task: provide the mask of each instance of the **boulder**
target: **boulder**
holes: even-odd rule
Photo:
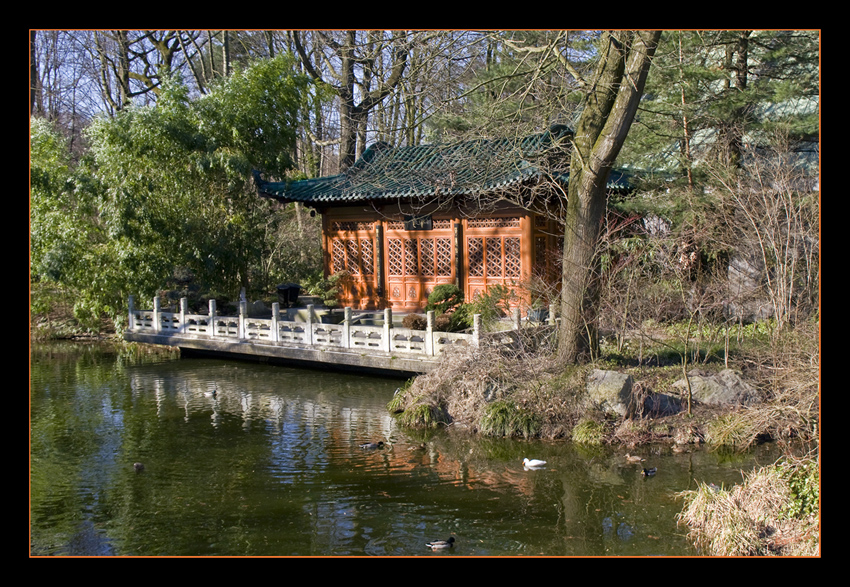
[[[726,369],[714,375],[708,375],[698,370],[694,370],[688,373],[693,400],[707,405],[748,405],[759,401],[758,392],[740,378],[737,373],[730,369]],[[684,378],[673,383],[673,387],[680,390],[683,396],[687,393],[687,383]]]
[[[634,410],[632,394],[633,380],[630,375],[608,370],[595,369],[588,375],[587,390],[590,400],[600,409],[607,412],[612,412],[625,417],[631,415]]]
[[[668,394],[658,393],[652,393],[645,398],[643,405],[645,415],[658,416],[665,416],[679,413],[682,409],[682,402],[677,398]]]

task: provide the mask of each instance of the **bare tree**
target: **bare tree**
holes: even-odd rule
[[[158,93],[165,78],[178,68],[182,68],[188,62],[182,58],[184,48],[192,44],[200,34],[198,31],[158,30],[138,31],[116,30],[93,31],[93,40],[94,54],[99,64],[99,76],[101,91],[104,101],[112,112],[125,108],[132,99]]]
[[[350,31],[337,32],[316,31],[308,36],[313,42],[312,46],[306,42],[305,33],[297,31],[291,32],[295,48],[307,72],[315,79],[332,87],[338,99],[340,169],[347,169],[365,149],[366,127],[369,113],[389,95],[400,83],[408,62],[411,48],[420,35],[416,33],[386,33],[379,31]],[[390,55],[390,67],[382,72],[380,56],[385,53]]]
[[[725,199],[734,213],[729,215],[730,230],[738,235],[737,250],[739,254],[755,258],[763,271],[764,285],[779,330],[793,323],[800,317],[804,318],[816,307],[819,282],[819,210],[818,193],[802,171],[800,163],[795,164],[792,150],[785,135],[775,135],[772,146],[757,153],[741,152],[748,155],[746,167],[739,174],[732,174],[715,168],[710,171],[725,193]]]

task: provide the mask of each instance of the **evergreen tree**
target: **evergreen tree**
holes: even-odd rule
[[[168,79],[155,105],[127,107],[111,118],[99,118],[88,130],[92,156],[71,173],[57,138],[46,131],[43,121],[32,119],[32,275],[52,279],[74,288],[79,300],[88,300],[91,315],[105,311],[120,319],[129,294],[148,300],[174,275],[189,276],[201,287],[216,288],[234,298],[240,287],[269,289],[284,269],[269,264],[280,244],[279,227],[289,216],[274,213],[272,201],[258,199],[252,181],[253,168],[273,177],[283,177],[293,166],[298,115],[309,79],[294,72],[291,58],[284,56],[259,62],[218,81],[207,94],[193,100],[179,78]]]

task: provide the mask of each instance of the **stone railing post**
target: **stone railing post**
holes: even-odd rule
[[[135,331],[135,319],[134,296],[130,294],[128,301],[128,330]]]
[[[314,304],[309,304],[307,307],[307,313],[305,330],[306,338],[306,343],[311,346],[313,345],[313,330],[314,308]]]
[[[184,297],[180,299],[180,320],[178,332],[182,334],[186,333],[186,315],[188,312],[188,299]]]
[[[435,311],[428,311],[426,314],[426,326],[425,351],[427,356],[434,356],[435,352],[434,337],[434,331]]]
[[[350,339],[351,335],[352,307],[346,307],[344,310],[344,314],[342,340],[342,347],[348,349],[352,347],[351,341]]]
[[[238,339],[243,340],[247,338],[246,328],[247,306],[247,301],[243,299],[239,302]]]
[[[280,307],[279,302],[275,302],[272,304],[271,335],[271,339],[274,343],[279,341],[279,313]]]
[[[209,302],[208,323],[208,327],[209,333],[212,337],[216,337],[216,299],[210,299]]]
[[[393,324],[392,311],[389,307],[384,310],[383,346],[383,350],[386,352],[391,352],[392,348],[392,330]]]
[[[159,297],[155,295],[153,302],[153,328],[155,333],[159,334],[161,325],[161,303]]]
[[[521,329],[521,309],[517,306],[513,311],[513,315],[514,327],[517,331]]]
[[[473,336],[472,343],[475,348],[480,347],[481,329],[481,325],[482,323],[480,314],[475,314],[473,317]]]

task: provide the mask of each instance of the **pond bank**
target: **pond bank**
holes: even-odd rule
[[[687,506],[678,519],[690,528],[689,536],[705,554],[732,556],[770,555],[819,556],[819,355],[817,338],[805,331],[791,334],[740,353],[732,364],[741,370],[745,387],[757,391],[758,400],[728,405],[711,405],[697,401],[689,402],[682,395],[689,386],[676,385],[685,375],[681,365],[633,367],[609,362],[596,365],[561,367],[547,353],[508,353],[496,348],[467,349],[445,358],[442,368],[416,378],[398,392],[387,407],[405,425],[415,427],[451,426],[484,436],[564,439],[582,445],[611,445],[629,449],[644,445],[655,454],[690,452],[700,446],[738,451],[772,440],[784,447],[785,459],[751,474],[742,485],[720,489],[706,485],[680,495]],[[604,409],[588,397],[588,377],[597,366],[631,376],[630,393],[640,400],[656,395],[671,396],[688,409],[662,416],[640,408],[623,414]],[[790,447],[802,442],[814,447],[802,461],[792,460]],[[720,373],[729,366],[726,362],[700,365],[700,377]]]
[[[547,350],[507,349],[484,345],[479,348],[460,348],[445,357],[439,368],[415,378],[394,397],[388,407],[407,427],[449,425],[492,436],[572,440],[577,442],[632,445],[662,442],[680,446],[705,443],[741,449],[767,440],[815,440],[819,435],[819,358],[817,338],[805,331],[760,345],[753,346],[724,361],[709,361],[684,369],[674,361],[658,366],[637,365],[610,359],[582,365],[564,366]],[[591,390],[600,373],[627,383],[604,397]],[[727,384],[734,390],[719,402],[714,391]],[[699,386],[712,392],[712,398],[700,394]],[[428,422],[417,416],[428,414]]]

